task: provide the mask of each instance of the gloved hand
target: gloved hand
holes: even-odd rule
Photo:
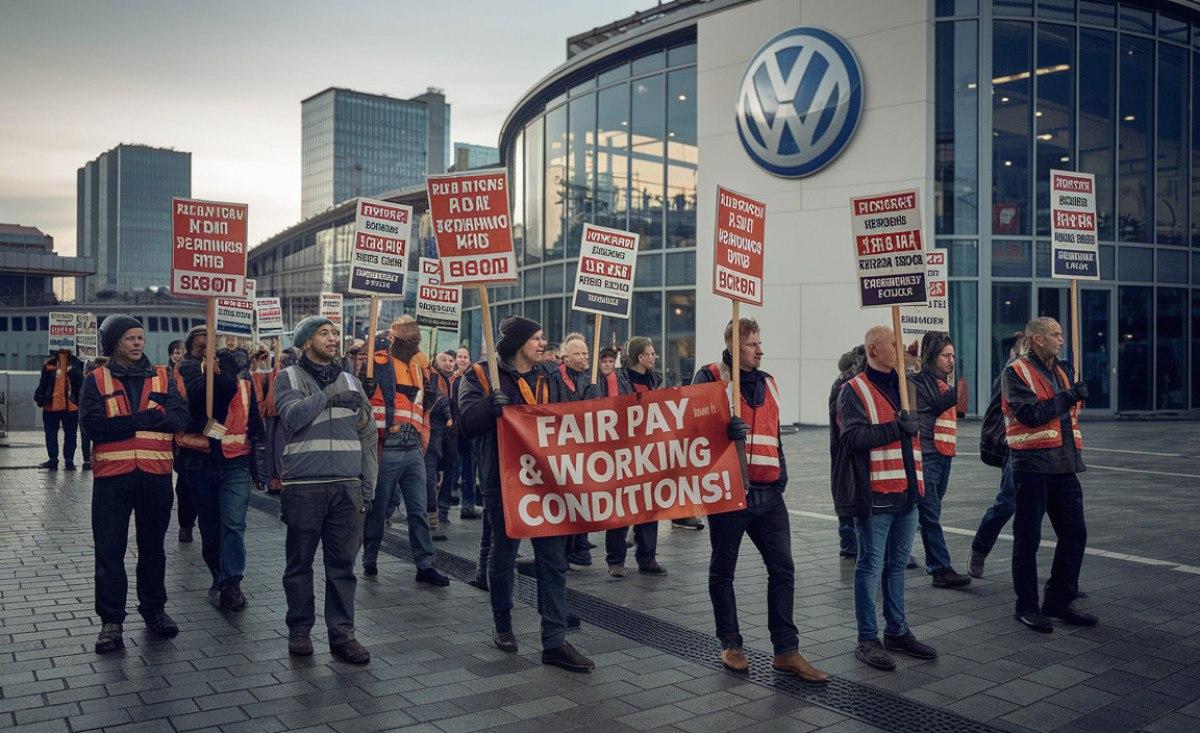
[[[919,431],[919,422],[916,416],[906,410],[901,412],[898,421],[899,426],[903,434],[910,436],[916,436]]]
[[[732,441],[744,441],[750,430],[748,425],[738,416],[731,417],[727,426],[727,437]]]
[[[488,401],[493,416],[497,418],[501,416],[503,408],[511,403],[506,394],[501,391],[497,390],[489,394]]]
[[[361,514],[368,514],[372,511],[373,505],[373,500],[363,500],[361,510]]]
[[[1089,395],[1086,383],[1082,381],[1077,381],[1069,391],[1074,403],[1086,401]]]
[[[372,377],[365,377],[365,376],[360,379],[364,393],[369,396],[374,395],[378,385],[376,378]]]
[[[329,399],[329,405],[332,407],[342,407],[356,411],[362,406],[363,396],[356,390],[349,390],[338,393]]]

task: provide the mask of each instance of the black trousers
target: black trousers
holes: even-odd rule
[[[128,474],[94,479],[92,502],[92,524],[95,558],[95,610],[103,623],[123,623],[126,614],[127,578],[125,563],[130,516],[134,514],[136,529],[137,562],[136,566],[138,610],[143,615],[164,609],[166,603],[164,538],[170,519],[173,500],[170,474],[150,474],[135,470]]]
[[[189,472],[185,469],[176,473],[175,489],[177,504],[177,519],[180,529],[191,529],[196,525],[197,513],[193,499],[191,485],[189,479]]]
[[[1070,604],[1074,598],[1087,540],[1087,531],[1084,518],[1082,490],[1076,474],[1042,474],[1014,471],[1016,509],[1013,522],[1014,543],[1012,561],[1013,585],[1017,597],[1016,608],[1017,613],[1037,612],[1039,608],[1037,553],[1040,545],[1043,517],[1048,515],[1057,538],[1050,575],[1045,585],[1042,609],[1060,609]]]
[[[56,463],[59,459],[58,433],[60,426],[64,434],[62,449],[63,458],[67,462],[73,462],[77,444],[78,412],[65,411],[47,411],[43,410],[43,419],[46,447],[49,460]]]

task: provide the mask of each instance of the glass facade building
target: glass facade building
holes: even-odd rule
[[[454,151],[453,168],[460,171],[485,167],[499,164],[499,150],[494,147],[464,143],[454,143]]]

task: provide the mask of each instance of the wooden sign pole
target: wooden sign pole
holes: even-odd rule
[[[481,308],[483,333],[487,355],[489,378],[493,389],[498,389],[500,384],[491,313],[486,285],[477,285]]]
[[[1081,371],[1081,360],[1080,301],[1078,279],[1073,278],[1070,282],[1071,320],[1071,341],[1072,359],[1075,381],[1080,382],[1084,380]]]
[[[904,356],[906,352],[904,351],[901,332],[900,306],[891,306],[894,335],[894,343],[898,361],[896,369],[898,374],[901,409],[905,411],[910,409]]]
[[[216,297],[209,297],[207,303],[206,344],[204,362],[206,381],[206,415],[211,421],[213,414],[213,389],[215,365],[217,305]]]
[[[591,358],[591,383],[595,384],[597,381],[599,360],[600,337],[602,317],[598,312],[594,316],[594,328]]]
[[[732,299],[732,335],[730,348],[731,358],[732,410],[734,416],[741,418],[740,359],[740,301]]]
[[[436,354],[438,350],[438,334],[439,330],[436,326],[431,328],[430,347],[429,355],[436,358]]]
[[[368,341],[365,347],[367,351],[368,357],[366,364],[366,378],[373,378],[374,374],[374,346],[378,324],[380,301],[377,296],[371,296],[370,303],[368,337]]]

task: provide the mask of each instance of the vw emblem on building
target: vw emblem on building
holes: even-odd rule
[[[858,123],[863,103],[862,75],[854,54],[841,39],[825,30],[808,27],[797,27],[778,35],[761,48],[750,62],[739,88],[736,108],[738,134],[747,153],[764,170],[781,177],[798,178],[813,174],[835,159],[847,145]]]

